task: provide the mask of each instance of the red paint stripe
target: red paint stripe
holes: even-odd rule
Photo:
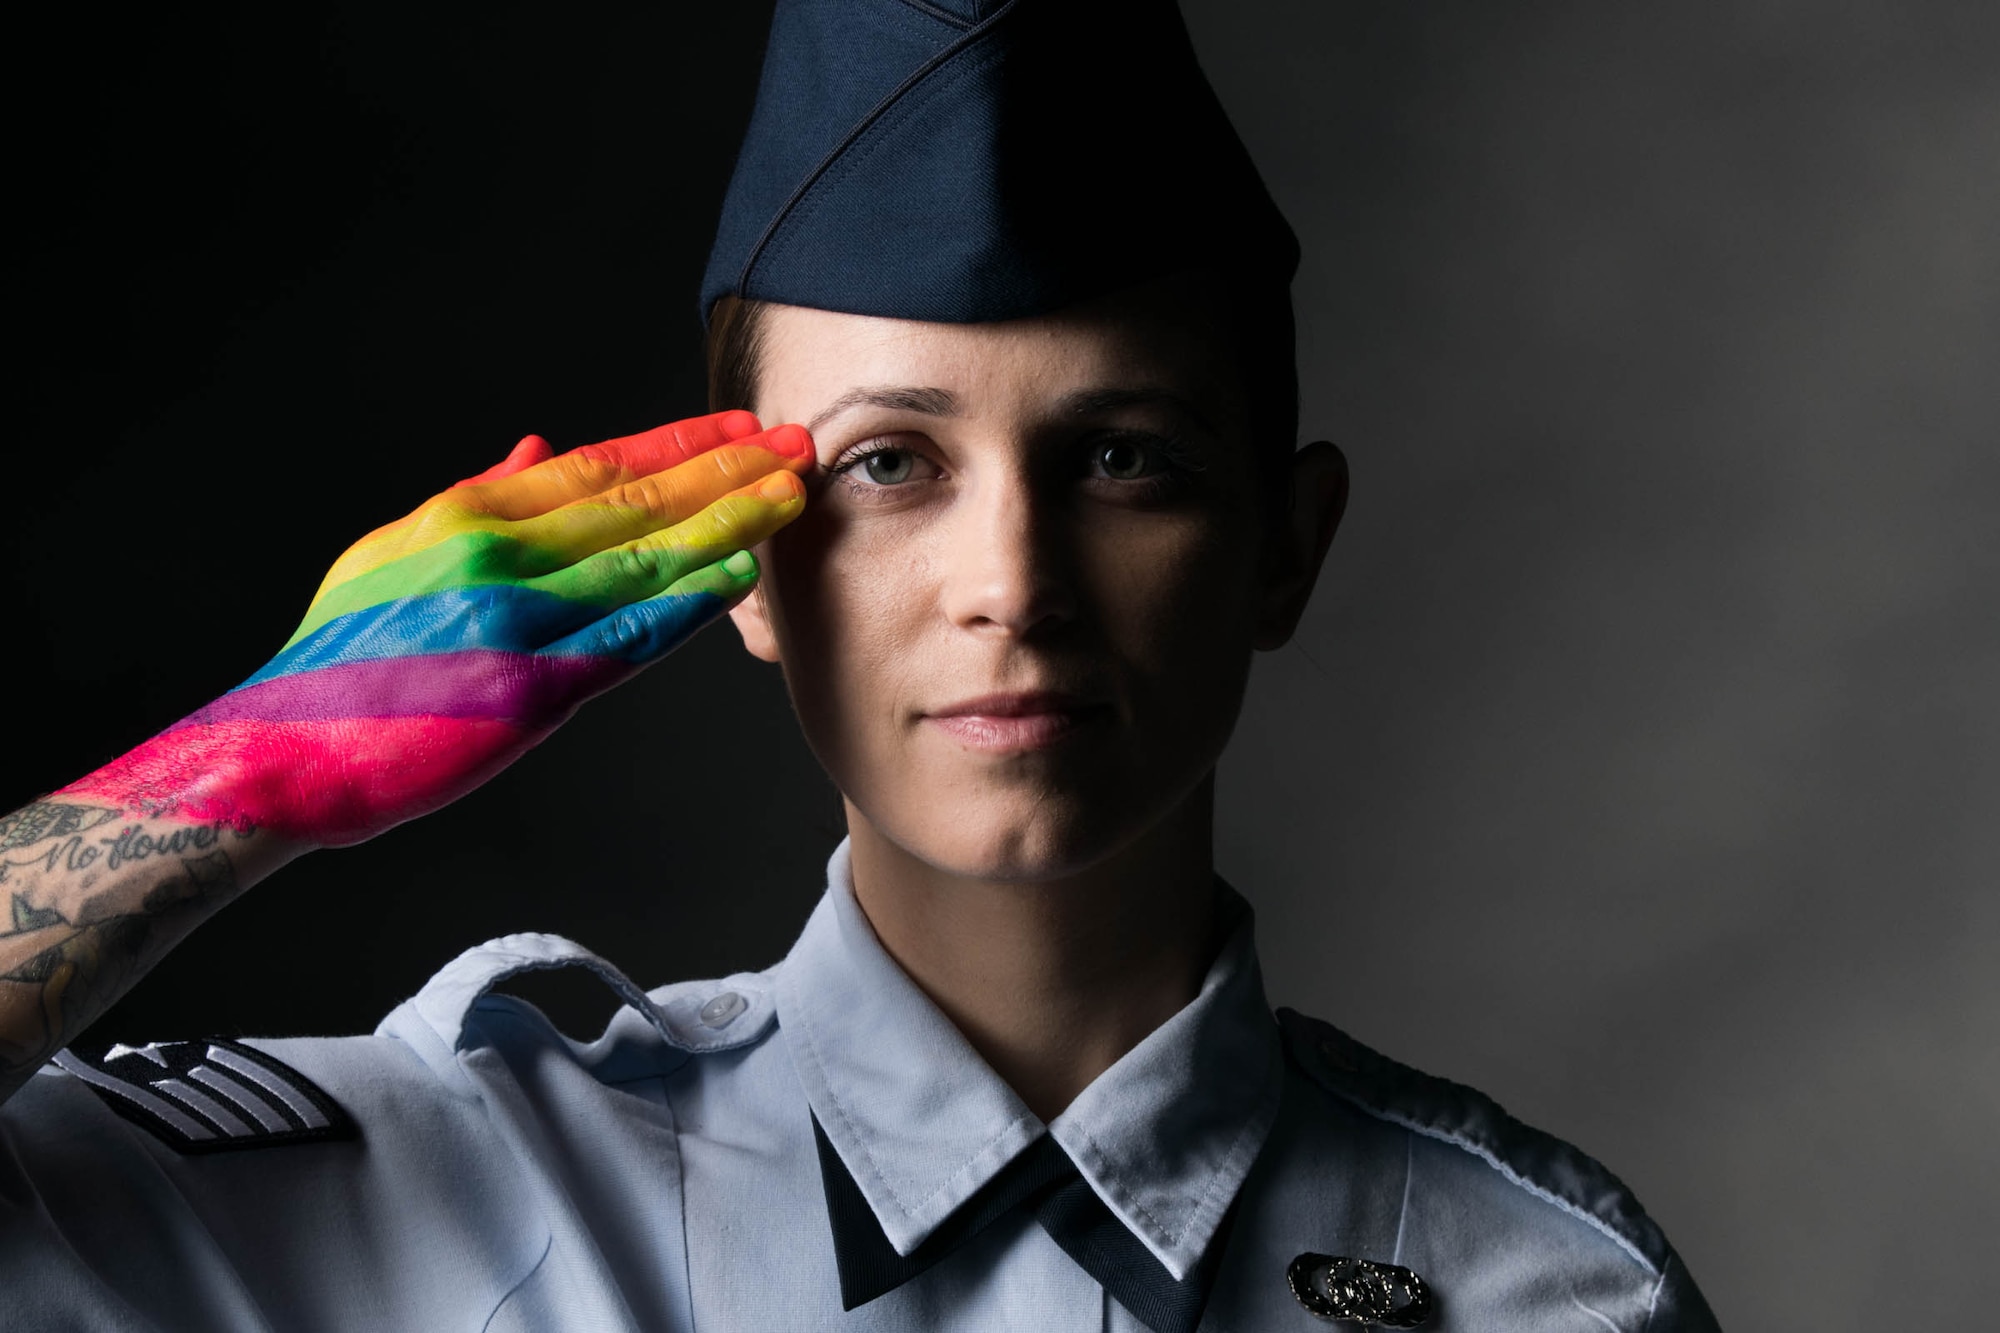
[[[273,722],[246,719],[181,727],[148,741],[63,791],[122,805],[132,811],[195,823],[224,822],[240,829],[252,825],[289,838],[329,846],[351,844],[439,808],[485,782],[549,733],[491,720],[437,717],[402,717]]]

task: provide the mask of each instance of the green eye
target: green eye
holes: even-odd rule
[[[1117,480],[1138,480],[1147,475],[1152,461],[1147,449],[1137,442],[1122,440],[1102,445],[1097,452],[1097,465],[1105,476]]]
[[[870,453],[863,461],[864,470],[871,481],[883,485],[895,485],[909,480],[914,468],[914,458],[907,450],[889,449]]]

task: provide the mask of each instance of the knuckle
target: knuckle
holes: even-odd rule
[[[609,617],[599,626],[598,635],[600,646],[609,653],[618,654],[628,651],[634,647],[639,637],[640,630],[633,617],[623,609]]]
[[[643,584],[654,582],[661,576],[663,563],[662,553],[658,546],[649,541],[641,541],[624,548],[626,572],[632,580]]]
[[[519,543],[505,535],[487,532],[464,533],[460,569],[475,581],[484,582],[509,580],[519,575],[521,548]]]
[[[413,513],[408,533],[416,545],[432,545],[456,535],[464,527],[464,509],[447,497],[435,497],[422,505]]]
[[[729,445],[712,451],[707,457],[712,467],[730,484],[741,484],[760,470],[757,466],[755,451],[738,445]]]
[[[674,489],[658,474],[653,474],[632,483],[625,489],[624,496],[626,503],[655,514],[671,511]]]
[[[559,457],[559,476],[567,486],[589,492],[598,490],[615,481],[618,473],[616,465],[597,455],[574,451]]]
[[[745,528],[749,508],[739,496],[726,496],[712,504],[705,512],[702,536],[710,545],[719,540],[729,540]]]
[[[752,497],[739,495],[730,497],[717,507],[717,528],[720,539],[739,546],[751,544],[765,535],[773,516],[773,510],[769,503]]]

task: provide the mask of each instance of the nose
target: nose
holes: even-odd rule
[[[945,538],[943,600],[945,613],[955,626],[977,633],[1020,638],[1045,633],[1076,617],[1077,602],[1067,541],[1051,498],[1038,494],[1032,477],[1010,469],[990,474],[960,496]]]

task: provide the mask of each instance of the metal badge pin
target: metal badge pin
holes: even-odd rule
[[[1307,1311],[1327,1321],[1346,1321],[1368,1326],[1401,1329],[1420,1328],[1435,1310],[1433,1296],[1422,1278],[1407,1268],[1365,1260],[1307,1252],[1300,1255],[1289,1264],[1286,1276],[1293,1295]]]

